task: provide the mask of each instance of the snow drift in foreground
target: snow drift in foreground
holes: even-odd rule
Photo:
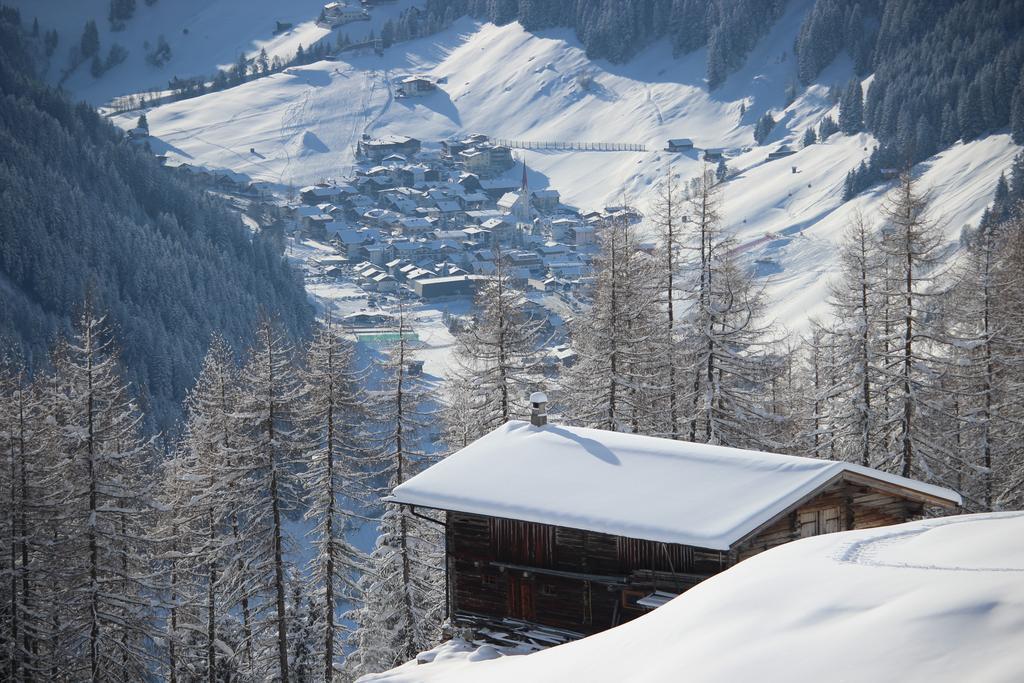
[[[454,641],[421,658],[434,660],[427,664],[410,663],[386,673],[364,677],[359,683],[497,683],[585,681],[591,683],[665,683],[679,681],[868,681],[901,680],[1010,682],[1024,680],[1024,512],[959,516],[821,536],[795,542],[758,555],[705,582],[643,618],[598,635],[530,655],[501,656],[490,646],[477,650]]]

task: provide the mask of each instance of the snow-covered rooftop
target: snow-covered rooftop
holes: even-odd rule
[[[391,500],[406,504],[590,530],[614,535],[725,550],[754,530],[846,472],[909,489],[932,499],[959,504],[961,496],[950,490],[853,464],[682,442],[640,435],[557,425],[537,426],[514,420],[502,426],[394,489]]]

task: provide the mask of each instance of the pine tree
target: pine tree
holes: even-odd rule
[[[98,55],[100,45],[97,26],[94,21],[90,20],[85,23],[80,45],[80,53],[82,57],[86,59]]]
[[[863,215],[855,212],[851,217],[840,251],[838,279],[830,284],[829,303],[836,325],[825,333],[823,342],[839,349],[840,365],[835,374],[835,384],[825,387],[826,393],[835,397],[837,411],[834,419],[839,454],[842,459],[857,462],[865,466],[874,466],[873,457],[879,449],[878,427],[885,420],[877,404],[875,384],[879,373],[877,343],[880,310],[879,301],[884,264],[877,240]]]
[[[344,672],[352,677],[385,670],[411,659],[419,652],[436,645],[444,607],[440,522],[427,522],[404,507],[386,503],[376,545],[369,559],[369,570],[360,580],[361,605],[347,615],[357,625],[350,641],[354,648],[344,662]],[[426,464],[427,457],[422,448],[425,437],[425,398],[419,382],[407,372],[413,357],[404,312],[399,310],[399,337],[383,365],[384,386],[376,409],[381,421],[378,475],[390,490],[410,477]]]
[[[587,426],[616,431],[646,432],[658,421],[656,393],[652,391],[658,349],[649,342],[662,337],[655,263],[640,250],[636,231],[626,220],[616,218],[604,227],[600,238],[601,250],[594,263],[594,282],[587,314],[578,316],[569,324],[570,336],[579,360],[567,372],[562,384],[565,393],[566,411],[575,422]]]
[[[887,228],[881,246],[891,271],[883,294],[888,326],[886,333],[897,342],[882,351],[882,381],[887,383],[890,397],[888,420],[895,429],[895,440],[884,466],[895,470],[904,476],[912,477],[928,466],[927,460],[933,453],[920,431],[917,421],[927,383],[925,368],[930,360],[924,348],[930,341],[925,302],[929,295],[924,290],[929,280],[926,271],[937,259],[942,239],[936,224],[927,214],[928,198],[918,190],[918,184],[908,170],[901,174],[899,185],[887,195],[883,210]]]
[[[729,171],[725,161],[724,157],[720,158],[715,170],[716,179],[719,183],[723,182],[727,179]]]
[[[458,448],[513,419],[522,419],[530,414],[526,399],[539,374],[538,351],[542,344],[541,336],[545,321],[528,312],[527,301],[523,293],[515,289],[504,257],[500,249],[495,249],[495,271],[490,280],[480,288],[475,298],[475,322],[457,335],[454,354],[453,382],[449,388],[448,404],[445,414],[449,444]]]
[[[44,643],[49,630],[46,615],[45,567],[38,562],[39,548],[46,533],[47,508],[42,504],[41,478],[44,474],[41,457],[45,447],[40,422],[43,418],[43,408],[37,388],[30,384],[23,368],[4,360],[0,365],[0,452],[6,465],[0,472],[0,486],[2,490],[3,538],[0,542],[0,563],[8,579],[0,593],[5,599],[0,611],[0,642],[5,656],[0,671],[8,680],[31,680],[34,672],[43,670],[40,645]]]
[[[243,452],[234,466],[234,488],[241,497],[238,513],[242,526],[238,551],[245,556],[244,575],[232,574],[232,591],[237,602],[247,596],[253,603],[253,642],[257,675],[277,677],[285,683],[289,680],[289,664],[286,615],[288,560],[286,553],[290,540],[284,523],[286,514],[297,507],[300,493],[295,471],[304,444],[297,423],[301,415],[301,388],[294,368],[292,350],[275,323],[265,315],[256,328],[255,343],[241,376],[240,408]]]
[[[682,310],[683,294],[680,279],[684,247],[685,221],[683,197],[676,177],[670,167],[656,188],[656,197],[652,209],[652,220],[660,238],[660,245],[655,266],[658,272],[657,281],[664,292],[664,331],[659,343],[663,346],[661,368],[668,375],[655,383],[667,394],[668,419],[662,431],[670,438],[680,439],[684,433],[682,422],[686,392],[684,384],[686,371],[682,366],[679,329]]]
[[[839,131],[838,125],[835,120],[828,116],[826,116],[820,121],[818,131],[818,139],[822,142],[826,141],[831,135]]]
[[[1024,145],[1024,73],[1014,90],[1012,96],[1011,104],[1010,125],[1013,141],[1017,144]]]
[[[862,130],[864,125],[863,92],[860,81],[854,77],[849,83],[840,102],[839,121],[839,127],[842,132],[849,135],[854,134]]]
[[[808,127],[805,131],[802,140],[802,147],[806,148],[817,143],[817,136],[813,127]]]
[[[366,570],[363,554],[345,539],[351,529],[353,512],[342,503],[361,498],[365,467],[360,459],[366,452],[364,444],[369,437],[362,425],[369,417],[366,406],[368,400],[361,388],[365,378],[355,370],[354,350],[329,322],[318,329],[306,353],[306,368],[303,374],[306,398],[303,408],[305,427],[310,435],[310,449],[306,454],[307,468],[303,476],[306,491],[307,519],[313,522],[311,534],[316,553],[311,562],[307,595],[316,602],[317,610],[312,611],[307,643],[293,643],[293,647],[306,647],[306,656],[322,663],[323,680],[332,681],[342,649],[337,613],[340,604],[358,596],[357,573]],[[303,680],[297,672],[295,680]]]
[[[689,249],[694,256],[687,284],[689,329],[686,342],[692,376],[689,440],[740,447],[768,447],[763,437],[764,426],[758,416],[765,414],[760,397],[760,388],[764,378],[765,327],[760,320],[763,308],[761,293],[733,258],[733,241],[722,231],[720,209],[720,187],[708,168],[694,180],[689,188],[688,205]]]
[[[148,443],[140,437],[140,417],[120,377],[117,355],[104,321],[87,301],[71,339],[62,345],[55,359],[62,423],[60,452],[67,465],[55,474],[60,480],[51,484],[61,511],[58,521],[59,535],[51,551],[61,564],[57,576],[61,600],[58,638],[66,649],[60,667],[62,677],[99,681],[144,680],[150,667],[151,642],[156,630],[149,597],[158,588],[148,583],[151,544],[147,532],[151,526],[145,463],[153,455]]]
[[[247,594],[243,593],[234,606],[229,602],[231,598],[225,576],[232,575],[238,585],[247,585],[247,570],[243,558],[244,549],[239,511],[244,505],[244,491],[235,485],[244,453],[241,426],[239,380],[230,349],[222,338],[214,336],[195,386],[187,398],[187,418],[180,453],[169,464],[164,496],[172,503],[171,529],[167,535],[172,541],[179,539],[177,553],[187,554],[180,567],[184,582],[192,590],[179,599],[180,604],[191,606],[193,625],[183,634],[187,639],[181,647],[195,649],[201,662],[194,665],[192,675],[212,681],[239,666],[243,657],[247,670],[252,671],[252,612]],[[230,641],[221,630],[229,608],[238,606],[242,622],[235,661],[227,662],[218,644]]]
[[[758,121],[755,127],[754,135],[755,141],[759,144],[764,144],[768,138],[776,123],[770,112],[766,112]]]

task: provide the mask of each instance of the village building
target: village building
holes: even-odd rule
[[[422,299],[432,299],[462,296],[471,296],[476,293],[476,288],[487,278],[477,275],[468,274],[440,277],[433,277],[416,279],[414,283],[415,292]]]
[[[417,139],[402,135],[388,135],[378,138],[372,138],[365,134],[359,141],[357,147],[357,155],[372,160],[379,161],[392,154],[400,154],[407,158],[419,152],[421,148],[421,142]]]
[[[545,189],[543,190],[536,190],[531,193],[532,202],[534,207],[539,211],[543,213],[551,213],[557,210],[560,202],[560,195],[558,191],[553,189]]]
[[[437,90],[437,84],[432,80],[428,78],[419,76],[411,76],[401,80],[397,93],[399,96],[412,97],[417,97],[432,93]]]
[[[478,134],[474,134],[463,138],[445,140],[441,142],[441,151],[442,157],[452,160],[455,160],[461,152],[476,146],[486,144],[489,140],[488,135]]]
[[[694,148],[694,144],[692,140],[688,138],[678,138],[676,139],[668,139],[667,144],[666,151],[671,152],[682,152],[691,150]]]
[[[369,13],[364,9],[360,7],[354,7],[342,2],[331,2],[324,5],[320,16],[318,20],[318,24],[333,28],[357,21],[364,21],[370,19]]]
[[[951,490],[854,464],[705,445],[632,434],[547,424],[545,395],[535,393],[531,422],[511,421],[396,487],[388,501],[443,512],[448,615],[454,625],[487,634],[521,623],[536,634],[550,628],[571,638],[601,631],[637,617],[741,561],[780,544],[821,534],[901,523],[924,515],[928,510],[955,509],[961,497]]]
[[[498,174],[512,167],[514,160],[508,147],[484,143],[458,152],[457,159],[462,162],[465,171],[481,176],[489,176]]]
[[[796,151],[792,149],[787,145],[783,144],[773,151],[768,154],[767,160],[770,161],[790,156],[796,153]]]

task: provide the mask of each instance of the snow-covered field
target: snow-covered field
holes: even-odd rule
[[[674,683],[678,681],[940,681],[1017,682],[1024,678],[1024,512],[938,518],[882,528],[823,535],[791,543],[758,555],[705,582],[644,617],[601,634],[533,654],[507,657],[487,645],[479,649],[458,640],[444,645],[414,661],[387,673],[362,678],[360,683],[560,683],[571,680],[592,683]]]

